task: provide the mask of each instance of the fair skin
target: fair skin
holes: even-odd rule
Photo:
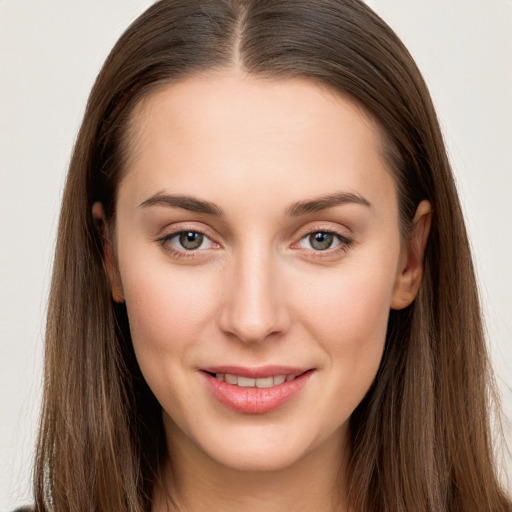
[[[401,241],[395,186],[392,175],[381,155],[379,130],[368,116],[347,99],[302,79],[266,81],[231,71],[198,76],[167,86],[140,102],[134,113],[135,134],[117,200],[115,230],[105,252],[114,300],[126,302],[134,349],[143,375],[161,405],[170,458],[163,471],[182,511],[326,511],[346,510],[341,494],[348,451],[349,418],[373,382],[382,356],[389,310],[408,306],[414,299],[421,279],[422,257],[428,233],[431,211],[427,200],[419,205],[409,241]],[[291,391],[283,403],[268,401],[264,390],[240,391],[242,384],[221,383],[235,388],[234,395],[222,398],[211,391],[229,371],[300,375],[295,382],[271,384]],[[154,511],[166,510],[164,495],[156,493]],[[93,215],[103,217],[101,205],[94,205]]]

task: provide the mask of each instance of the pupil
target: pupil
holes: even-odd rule
[[[201,246],[203,239],[203,235],[199,233],[193,232],[182,232],[179,237],[180,243],[185,249],[190,250],[196,249]]]
[[[312,247],[317,250],[326,250],[332,245],[333,241],[333,235],[329,233],[318,232],[314,234],[310,235],[310,242]]]

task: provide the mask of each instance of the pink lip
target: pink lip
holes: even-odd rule
[[[268,367],[256,369],[246,369],[231,367],[215,367],[215,372],[208,370],[202,371],[209,389],[213,395],[221,404],[234,411],[250,414],[262,414],[276,409],[294,397],[306,384],[314,371],[294,370],[287,368],[284,372],[282,367]],[[278,375],[299,375],[295,379],[270,388],[240,387],[220,380],[209,373],[228,373],[251,378],[261,378]]]

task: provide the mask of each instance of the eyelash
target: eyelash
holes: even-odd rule
[[[328,248],[324,250],[305,249],[312,257],[320,257],[333,256],[346,251],[351,246],[353,241],[345,235],[335,230],[329,229],[316,228],[308,231],[302,234],[298,242],[296,242],[291,246],[294,250],[298,248],[298,244],[309,237],[320,233],[334,236],[337,240],[339,244],[333,248]],[[197,229],[181,229],[168,234],[156,240],[166,252],[170,253],[173,257],[181,259],[184,258],[193,258],[199,256],[197,254],[207,249],[194,249],[188,250],[184,248],[180,250],[172,246],[169,242],[180,235],[186,233],[191,233],[198,234],[202,236],[215,246],[220,247],[220,245],[212,240],[205,232],[196,228]]]
[[[167,252],[176,258],[180,259],[197,257],[199,252],[203,251],[206,249],[200,250],[197,249],[193,250],[188,250],[184,248],[182,250],[174,248],[170,241],[173,239],[184,233],[192,233],[202,235],[205,239],[209,240],[212,244],[219,247],[220,245],[212,240],[205,232],[196,228],[194,229],[188,229],[180,229],[164,236],[156,240],[161,246],[163,250]]]
[[[297,247],[303,240],[306,240],[313,235],[320,234],[331,235],[338,241],[338,245],[333,248],[330,247],[323,250],[305,249],[311,256],[320,258],[325,257],[331,257],[347,251],[353,241],[345,235],[335,230],[329,229],[316,228],[312,230],[309,230],[300,237],[299,241],[293,244],[293,248]]]

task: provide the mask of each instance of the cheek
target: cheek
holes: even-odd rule
[[[198,273],[196,268],[193,279],[189,271],[175,267],[171,270],[169,264],[153,265],[149,268],[132,264],[129,268],[121,268],[121,273],[133,344],[138,357],[150,353],[152,357],[164,357],[178,353],[183,354],[202,328],[206,319],[212,316],[213,303],[212,299],[215,288],[212,278],[208,273]]]
[[[367,341],[371,342],[375,337],[380,338],[385,334],[390,308],[392,292],[395,278],[394,272],[396,267],[392,265],[368,266],[361,265],[359,269],[345,267],[334,275],[330,275],[323,279],[317,277],[305,286],[296,291],[301,298],[300,308],[308,326],[313,332],[318,330],[322,333],[319,339],[331,340],[338,347],[354,345],[355,350]]]
[[[163,264],[146,268],[133,266],[129,269],[125,269],[123,284],[134,352],[141,371],[148,385],[160,403],[171,417],[179,418],[187,408],[190,390],[184,385],[188,377],[187,371],[196,351],[197,340],[204,338],[204,330],[209,318],[213,318],[212,299],[215,287],[211,276],[204,275],[191,279],[190,273],[175,267],[170,271],[169,265]]]
[[[385,343],[392,291],[394,283],[394,259],[381,265],[365,266],[358,268],[346,266],[335,275],[324,281],[315,278],[307,288],[307,292],[301,291],[303,328],[307,330],[309,338],[314,338],[328,357],[326,367],[331,373],[333,385],[331,395],[325,399],[338,404],[344,417],[348,416],[363,398],[374,379],[379,367]]]

